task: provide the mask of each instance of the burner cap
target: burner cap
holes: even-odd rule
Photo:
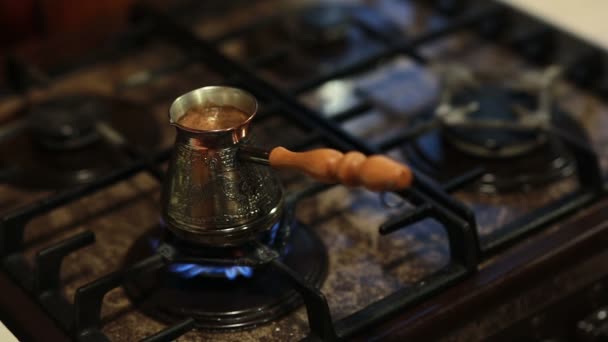
[[[30,125],[34,139],[46,148],[54,150],[65,150],[79,148],[91,144],[99,139],[95,126],[96,122],[106,119],[109,115],[107,112],[108,108],[106,103],[99,99],[95,99],[79,97],[65,97],[51,100],[37,105],[30,109],[29,114]]]
[[[326,5],[317,5],[305,8],[299,11],[296,16],[292,30],[295,37],[308,45],[319,46],[331,45],[344,42],[347,38],[350,27],[351,21],[350,13],[348,8],[344,6],[324,4]]]
[[[155,120],[151,120],[150,111],[146,107],[120,99],[84,94],[52,99],[36,104],[29,108],[24,108],[21,117],[27,118],[28,122],[25,129],[0,143],[0,153],[3,162],[11,166],[14,171],[3,181],[28,188],[41,189],[57,189],[89,182],[125,163],[125,156],[117,152],[116,148],[105,142],[97,132],[96,125],[100,121],[112,127],[134,145],[152,148],[158,145],[160,134],[159,128]],[[142,121],[146,123],[145,130],[141,125]]]
[[[469,126],[455,126],[445,125],[442,131],[445,136],[446,140],[462,151],[476,156],[493,158],[500,157],[512,157],[525,154],[546,142],[546,137],[537,129],[514,129],[507,124],[517,128],[521,115],[515,109],[519,107],[533,112],[537,105],[536,96],[527,93],[509,90],[495,85],[488,85],[469,91],[461,91],[454,96],[453,106],[464,106],[472,103],[476,104],[476,109],[468,114],[468,118],[473,123]],[[496,127],[475,127],[474,122],[480,123],[485,122],[497,122]]]

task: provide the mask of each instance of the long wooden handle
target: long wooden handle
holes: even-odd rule
[[[352,151],[345,154],[336,150],[323,148],[309,151],[296,153],[281,147],[276,147],[269,153],[269,162],[272,167],[279,168],[293,169],[303,172],[319,181],[327,183],[339,183],[349,186],[362,186],[373,191],[392,191],[404,189],[410,186],[413,180],[412,171],[405,165],[381,155],[366,156],[360,152]]]

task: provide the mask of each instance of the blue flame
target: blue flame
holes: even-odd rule
[[[199,275],[211,275],[215,276],[219,275],[231,280],[235,280],[239,275],[248,278],[252,277],[254,272],[252,267],[244,266],[228,266],[224,267],[218,266],[208,266],[191,263],[173,263],[168,266],[169,271],[187,279],[193,278]],[[160,241],[157,239],[149,239],[149,242],[152,248],[156,250],[160,246]]]
[[[174,273],[184,278],[189,279],[201,275],[223,276],[228,279],[233,280],[240,276],[247,278],[252,278],[254,271],[252,267],[244,266],[212,266],[189,263],[174,263],[168,266],[169,271]],[[280,226],[280,222],[276,222],[270,229],[269,244],[273,244],[275,243]],[[160,246],[160,241],[157,239],[150,239],[151,247],[156,250]],[[161,226],[165,227],[163,221],[161,218]]]
[[[214,266],[205,266],[196,264],[184,263],[174,263],[169,266],[169,270],[185,278],[189,279],[201,275],[221,275],[228,279],[233,280],[240,276],[247,278],[253,277],[253,268],[246,266],[230,266],[226,267]]]
[[[274,244],[276,240],[277,234],[279,230],[280,224],[281,223],[277,222],[271,227],[270,234],[270,239],[269,244]]]

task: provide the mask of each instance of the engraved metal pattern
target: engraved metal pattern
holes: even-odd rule
[[[165,220],[173,232],[187,234],[188,239],[199,234],[199,241],[215,244],[232,244],[233,239],[245,239],[250,229],[252,233],[269,228],[272,218],[278,218],[283,195],[281,185],[271,170],[266,167],[238,161],[236,155],[239,144],[220,149],[212,149],[185,143],[176,143],[163,193],[163,204]]]

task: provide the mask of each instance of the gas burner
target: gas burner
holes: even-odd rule
[[[447,140],[456,147],[464,152],[481,157],[492,158],[513,157],[526,154],[546,143],[547,139],[546,135],[532,127],[529,128],[519,123],[521,116],[521,111],[531,111],[536,104],[536,99],[533,95],[518,91],[512,91],[498,85],[490,84],[473,91],[462,91],[454,96],[452,104],[468,111],[468,115],[465,120],[449,117],[453,112],[443,117],[443,132]]]
[[[100,137],[95,127],[97,122],[106,121],[109,114],[107,103],[80,97],[66,97],[68,98],[53,99],[37,105],[30,109],[29,114],[29,119],[32,136],[41,146],[50,150],[69,150],[81,148],[94,143],[99,140]]]
[[[486,193],[525,190],[569,176],[575,171],[573,158],[562,142],[549,132],[552,127],[567,131],[586,140],[583,128],[569,115],[552,103],[552,87],[560,72],[559,68],[551,67],[541,72],[523,74],[514,84],[500,86],[495,80],[479,77],[463,67],[451,67],[440,70],[443,86],[441,100],[434,117],[440,129],[424,135],[405,148],[406,155],[412,164],[442,181],[446,181],[481,166],[486,172],[477,183],[477,190]]]
[[[418,138],[414,143],[404,147],[405,154],[411,164],[442,182],[448,181],[464,174],[481,166],[485,171],[473,188],[484,193],[494,193],[525,190],[524,191],[553,182],[573,174],[575,168],[571,155],[559,140],[551,138],[537,148],[522,156],[509,158],[480,158],[467,153],[463,153],[462,149],[457,148],[438,131],[434,131]],[[578,131],[577,123],[566,115],[558,119],[566,126],[567,122]]]
[[[293,19],[287,22],[288,29],[293,33],[293,37],[305,45],[312,47],[325,47],[339,45],[345,43],[348,37],[348,32],[351,27],[351,18],[349,9],[345,6],[325,4],[319,4],[301,9],[295,14]]]
[[[159,128],[151,118],[145,107],[123,100],[93,95],[77,95],[66,97],[56,98],[45,101],[24,109],[20,116],[26,119],[24,128],[0,144],[0,149],[3,161],[13,167],[12,176],[4,181],[28,188],[56,189],[89,182],[125,162],[124,154],[116,152],[116,147],[104,140],[102,130],[113,130],[134,145],[148,147],[157,145],[159,140]],[[141,129],[144,122],[146,129]]]
[[[127,255],[125,264],[132,264],[157,252],[159,248],[168,248],[185,256],[165,267],[134,278],[125,284],[126,292],[142,311],[151,316],[166,322],[176,322],[191,317],[195,319],[198,327],[207,330],[232,330],[249,328],[267,322],[272,321],[300,306],[302,302],[300,296],[293,286],[267,266],[252,267],[240,265],[213,266],[194,262],[195,258],[236,260],[247,254],[244,247],[214,248],[202,248],[182,240],[178,240],[166,230],[158,229],[149,232],[136,241]],[[328,262],[326,251],[322,242],[308,227],[300,225],[285,226],[284,230],[277,224],[272,230],[264,234],[260,239],[266,246],[279,253],[282,262],[315,286],[320,286],[326,275]]]
[[[458,66],[451,66],[440,70],[442,89],[441,99],[436,111],[436,117],[447,140],[464,152],[479,157],[496,158],[521,156],[539,147],[546,142],[546,130],[551,127],[551,119],[555,111],[552,98],[554,84],[561,72],[560,68],[552,66],[540,73],[534,72],[524,74],[511,85],[479,79],[485,75],[475,75],[468,69]]]

